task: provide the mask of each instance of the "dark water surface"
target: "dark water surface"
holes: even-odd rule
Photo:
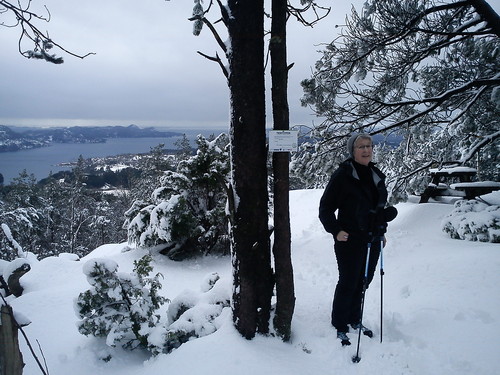
[[[12,152],[6,152],[0,153],[0,172],[4,177],[4,184],[7,185],[25,169],[29,174],[33,173],[37,180],[47,177],[51,171],[54,173],[59,171],[72,169],[71,168],[57,165],[60,163],[76,161],[81,154],[84,158],[111,156],[130,153],[134,154],[143,153],[148,153],[152,147],[154,147],[161,143],[165,144],[165,149],[177,149],[174,143],[182,137],[169,137],[167,138],[115,138],[107,139],[106,143],[68,144],[53,144],[48,147]],[[190,140],[193,147],[195,146],[195,139],[200,132],[207,137],[212,134],[220,134],[210,130],[205,131],[196,131],[186,132],[186,135]]]

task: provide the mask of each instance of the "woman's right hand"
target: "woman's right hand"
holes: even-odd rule
[[[342,230],[337,234],[336,238],[338,242],[339,241],[344,242],[348,240],[349,234],[346,232]]]

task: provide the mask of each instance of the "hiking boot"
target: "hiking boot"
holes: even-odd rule
[[[374,337],[373,336],[373,334],[372,330],[371,330],[360,323],[353,323],[355,324],[350,324],[353,329],[358,330],[361,326],[361,330],[364,335],[370,338]]]
[[[351,345],[351,343],[348,336],[347,336],[346,332],[337,331],[337,338],[341,340],[342,347],[343,346],[347,346]]]

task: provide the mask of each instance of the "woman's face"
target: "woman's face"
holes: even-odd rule
[[[361,138],[355,141],[353,153],[354,155],[354,160],[358,163],[367,166],[372,160],[373,153],[373,149],[372,140],[368,139]]]

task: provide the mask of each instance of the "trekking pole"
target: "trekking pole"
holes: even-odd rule
[[[367,288],[368,272],[370,255],[371,245],[371,240],[367,245],[367,251],[365,271],[363,283],[363,288],[362,292],[361,305],[360,318],[359,325],[360,323],[359,329],[356,355],[352,357],[352,362],[357,363],[362,359],[359,357],[360,339],[361,339],[362,325],[363,312],[364,308],[365,294]]]
[[[381,286],[380,290],[381,294],[381,300],[380,319],[380,343],[382,343],[383,337],[383,274],[384,276],[383,258],[384,236],[381,237],[380,250],[380,266]]]
[[[384,268],[383,259],[384,237],[383,233],[385,233],[387,227],[387,223],[393,220],[397,217],[398,213],[397,209],[392,206],[384,209],[383,212],[383,221],[385,222],[385,226],[381,226],[382,232],[381,230],[382,235],[380,237],[380,265],[381,287],[381,307],[380,312],[381,310],[380,321],[380,341],[382,344],[383,336],[383,282]]]

